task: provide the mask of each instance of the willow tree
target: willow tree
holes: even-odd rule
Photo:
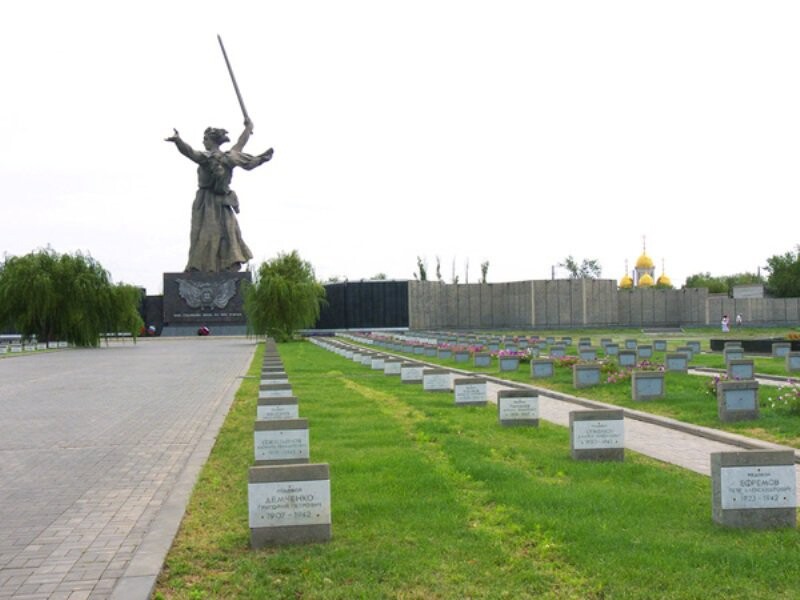
[[[250,332],[257,335],[268,335],[279,341],[285,341],[291,338],[296,330],[313,326],[319,317],[321,306],[325,299],[325,288],[316,280],[313,268],[309,262],[302,260],[296,250],[288,254],[281,253],[275,258],[260,265],[253,275],[253,283],[246,287],[244,295],[244,307]]]
[[[62,340],[81,346],[97,346],[103,332],[129,331],[136,336],[142,323],[138,313],[139,291],[131,286],[113,286],[107,271],[93,257],[81,254],[60,254],[48,248],[22,256],[6,258],[0,267],[0,325],[13,328],[25,337],[35,337],[41,341]]]

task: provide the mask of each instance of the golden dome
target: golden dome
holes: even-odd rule
[[[648,274],[646,273],[640,277],[638,283],[638,287],[652,287],[654,284],[654,279]]]
[[[625,289],[629,289],[633,287],[633,279],[628,275],[624,275],[626,276],[623,276],[619,283],[619,287]]]
[[[650,269],[654,268],[654,263],[650,257],[643,253],[637,260],[635,265],[636,269]]]
[[[657,281],[657,285],[666,286],[672,286],[671,281],[669,277],[662,273],[663,274],[659,277]]]

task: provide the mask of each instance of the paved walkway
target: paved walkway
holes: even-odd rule
[[[209,338],[144,339],[91,350],[66,350],[9,357],[0,360],[0,599],[72,599],[128,598],[142,600],[148,596],[174,536],[199,469],[205,461],[239,383],[252,358],[256,344],[242,338]]]

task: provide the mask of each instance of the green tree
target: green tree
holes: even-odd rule
[[[713,276],[708,272],[703,273],[698,273],[687,277],[684,288],[708,288],[709,293],[724,293],[731,295],[733,291],[733,287],[737,285],[741,285],[763,283],[763,278],[757,274],[745,272],[731,275],[719,276]]]
[[[141,300],[141,292],[133,286],[111,284],[109,273],[91,256],[80,254],[60,254],[48,248],[17,257],[6,257],[0,268],[0,325],[11,327],[27,338],[34,336],[41,341],[61,340],[80,346],[97,346],[102,333],[128,331],[136,337],[143,323],[138,311]]]
[[[766,285],[767,291],[774,297],[800,297],[800,245],[797,245],[795,251],[786,252],[784,255],[775,255],[767,259],[767,269],[769,273]]]
[[[485,284],[487,283],[487,277],[489,265],[490,264],[488,260],[483,262],[482,262],[480,266],[481,274],[481,278],[480,283]]]
[[[319,318],[321,306],[325,299],[325,288],[316,280],[313,268],[309,262],[302,260],[296,250],[288,254],[281,253],[275,258],[262,264],[253,274],[253,283],[245,287],[244,306],[249,330],[256,335],[268,335],[279,341],[288,341],[296,330],[312,326]]]
[[[417,279],[420,281],[427,281],[427,262],[417,255],[417,265],[418,271],[413,274],[415,279]]]
[[[583,259],[579,265],[572,255],[563,259],[565,260],[557,265],[567,270],[571,279],[596,279],[600,277],[602,272],[601,266],[598,260],[594,259]]]

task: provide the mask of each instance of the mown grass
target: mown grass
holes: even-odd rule
[[[790,568],[800,560],[800,545],[796,530],[765,532],[725,530],[711,523],[709,479],[629,452],[624,463],[584,463],[570,460],[568,430],[543,422],[538,429],[500,428],[493,408],[455,408],[451,394],[428,393],[303,342],[279,346],[303,415],[310,422],[312,461],[331,464],[333,536],[332,542],[254,551],[248,549],[246,478],[253,457],[252,433],[258,378],[244,381],[196,487],[185,518],[157,585],[156,598],[788,598],[800,588],[800,571]],[[261,358],[257,354],[250,374],[258,374]]]

